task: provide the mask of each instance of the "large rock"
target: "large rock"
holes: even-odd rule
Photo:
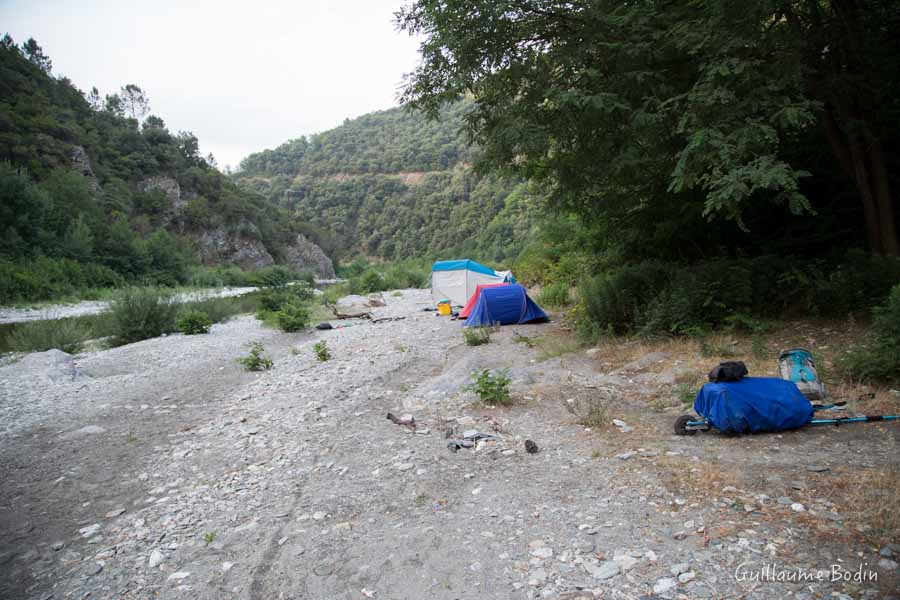
[[[28,373],[30,377],[36,380],[45,378],[57,383],[61,383],[89,378],[87,374],[77,367],[71,355],[58,349],[52,349],[47,351],[27,354],[15,366],[21,372]]]
[[[259,232],[255,225],[246,221],[242,221],[235,227],[228,227],[220,226],[210,230],[201,231],[195,239],[204,264],[234,264],[249,270],[262,268],[273,265],[274,261],[260,239]]]
[[[73,169],[87,177],[94,177],[89,157],[85,149],[81,146],[73,146],[71,153],[71,158]]]
[[[157,190],[162,191],[168,202],[169,208],[168,213],[180,213],[187,204],[188,199],[183,197],[179,183],[174,178],[166,176],[153,176],[145,179],[139,182],[137,188],[142,192],[149,192]]]
[[[293,243],[284,250],[284,256],[286,265],[298,271],[309,270],[322,279],[331,279],[335,277],[334,267],[332,261],[321,248],[301,234],[298,234]]]

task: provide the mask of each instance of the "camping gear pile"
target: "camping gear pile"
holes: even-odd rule
[[[825,387],[818,378],[812,355],[808,350],[797,348],[782,352],[779,357],[779,365],[782,378],[748,377],[746,366],[741,362],[721,363],[709,373],[710,383],[705,384],[698,393],[693,408],[700,417],[689,415],[678,417],[674,427],[676,435],[691,435],[714,428],[723,433],[736,434],[785,431],[799,428],[809,424],[815,425],[898,420],[900,416],[883,415],[830,418],[815,418],[815,412],[840,409],[847,403],[812,404],[825,399]]]
[[[515,278],[510,271],[496,271],[469,259],[441,261],[434,263],[431,276],[431,292],[438,309],[438,314],[443,316],[452,315],[465,321],[465,326],[474,327],[540,322],[548,320],[548,316],[528,295],[524,287],[515,283]],[[463,307],[458,313],[452,313],[452,306]]]

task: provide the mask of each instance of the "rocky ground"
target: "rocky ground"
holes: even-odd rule
[[[885,424],[734,438],[710,433],[680,438],[671,433],[675,412],[658,399],[687,369],[669,354],[649,354],[611,369],[597,353],[555,354],[530,340],[561,334],[558,323],[504,327],[484,346],[465,347],[458,323],[421,310],[430,304],[426,291],[406,290],[375,311],[375,317],[404,317],[375,323],[350,322],[334,330],[290,335],[263,328],[251,316],[214,326],[209,336],[170,336],[72,358],[56,352],[31,355],[0,369],[0,597],[21,599],[78,598],[304,599],[537,598],[888,598],[897,593],[900,545],[873,544],[851,508],[834,502],[834,484],[896,464],[900,426]],[[509,409],[478,405],[462,387],[476,368],[509,368],[517,403]],[[272,371],[245,373],[235,361],[258,339],[275,362]],[[453,453],[447,443],[473,431],[495,437]],[[333,359],[319,363],[311,346],[325,340]],[[384,418],[387,413],[415,417],[415,430]],[[590,428],[574,416],[598,401]],[[524,451],[526,438],[539,445],[537,454]]]

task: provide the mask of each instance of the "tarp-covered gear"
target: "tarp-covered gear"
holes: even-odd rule
[[[466,321],[464,326],[484,326],[514,324],[520,324],[548,320],[547,314],[526,294],[525,288],[518,284],[512,284],[482,289],[480,296]]]
[[[507,285],[507,283],[492,283],[488,284],[478,284],[475,291],[470,297],[464,307],[459,313],[459,318],[464,319],[468,318],[469,315],[480,297],[482,290],[486,288],[495,287],[503,285]]]
[[[799,428],[812,421],[814,408],[793,382],[777,378],[745,377],[739,381],[731,382],[707,383],[699,391],[694,403],[694,411],[706,418],[711,425],[722,432],[741,433],[774,432]]]
[[[824,400],[826,396],[825,386],[818,377],[817,372],[811,352],[801,348],[782,351],[779,356],[779,367],[782,378],[794,382],[800,391],[811,401],[817,401]]]
[[[712,382],[733,381],[738,381],[749,373],[746,366],[742,361],[728,361],[722,362],[711,370],[708,375],[708,379]]]
[[[506,276],[496,273],[493,269],[468,259],[461,260],[439,261],[434,263],[431,275],[431,287],[432,297],[435,302],[449,299],[454,306],[463,306],[475,291],[478,284],[495,283],[501,283],[506,280]],[[512,277],[511,272],[507,277]]]

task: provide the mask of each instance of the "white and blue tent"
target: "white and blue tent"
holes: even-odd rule
[[[435,302],[449,300],[452,305],[461,306],[465,305],[469,298],[476,290],[479,284],[514,282],[515,280],[510,271],[499,273],[490,268],[468,259],[461,260],[438,261],[433,264],[431,276],[431,289],[432,297]]]

